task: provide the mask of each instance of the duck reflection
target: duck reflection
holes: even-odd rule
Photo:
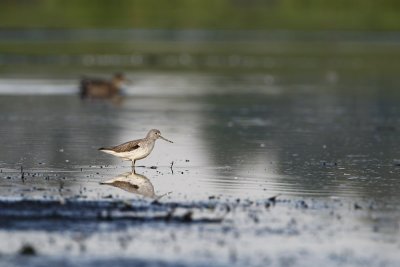
[[[158,198],[154,191],[154,187],[150,180],[145,176],[141,174],[137,174],[134,170],[133,172],[127,172],[119,175],[114,178],[100,183],[101,184],[110,185],[119,188],[128,192],[150,198]]]

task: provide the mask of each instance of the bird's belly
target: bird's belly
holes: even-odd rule
[[[146,149],[140,148],[133,151],[126,152],[120,153],[120,155],[119,156],[128,160],[137,160],[142,159],[146,157],[150,154],[151,150],[150,151]]]

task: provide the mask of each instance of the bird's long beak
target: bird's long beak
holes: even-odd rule
[[[173,142],[165,138],[160,135],[159,138],[160,138],[168,142],[173,143]]]

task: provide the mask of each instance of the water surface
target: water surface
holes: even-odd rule
[[[24,79],[6,78],[0,79],[0,192],[3,208],[0,234],[1,240],[14,240],[11,245],[0,243],[0,253],[13,256],[24,243],[34,244],[40,256],[32,264],[67,262],[72,265],[97,265],[96,260],[127,265],[133,262],[166,266],[177,264],[200,266],[205,264],[266,266],[307,266],[316,262],[329,266],[396,266],[400,261],[397,255],[400,212],[398,208],[400,183],[398,177],[400,158],[398,149],[400,122],[399,93],[395,90],[396,84],[371,84],[343,79],[333,72],[322,80],[297,81],[285,80],[271,74],[149,73],[127,73],[135,82],[126,89],[122,102],[80,100],[77,94],[77,80],[66,77],[62,79],[34,78]],[[74,215],[83,200],[82,210],[94,200],[96,209],[113,210],[114,201],[145,207],[145,216],[157,214],[146,198],[119,188],[99,183],[130,172],[130,164],[98,151],[98,147],[113,145],[145,136],[151,128],[158,128],[173,144],[159,140],[150,156],[137,162],[136,172],[149,180],[156,195],[163,196],[159,201],[202,214],[205,210],[224,221],[218,224],[210,223],[179,224],[161,221],[137,222],[130,213],[122,213],[127,219],[120,222],[118,213],[112,222],[98,222],[87,217]],[[8,204],[21,199],[56,201],[49,206],[39,202],[30,208],[22,204],[15,210]],[[58,210],[57,206],[72,200],[73,208],[64,207],[58,214],[66,220],[49,219],[39,211]],[[7,264],[22,266],[25,260],[7,255]],[[276,206],[266,199],[279,194]],[[169,206],[162,206],[161,211],[169,212]],[[62,255],[79,256],[67,259]],[[39,223],[30,217],[41,218]]]
[[[383,89],[356,95],[331,87],[325,89],[323,85],[297,86],[272,84],[262,75],[246,75],[232,77],[228,75],[185,74],[153,75],[146,73],[132,87],[126,88],[127,95],[120,104],[109,101],[83,101],[76,96],[75,80],[56,81],[30,80],[15,82],[4,80],[2,86],[4,91],[1,97],[1,133],[0,150],[6,152],[0,162],[4,177],[9,173],[10,179],[4,178],[1,188],[3,195],[14,195],[15,183],[23,187],[43,184],[47,189],[49,183],[62,183],[70,190],[70,194],[77,194],[80,188],[90,184],[96,195],[112,189],[101,186],[97,183],[129,170],[129,164],[97,151],[98,147],[118,144],[130,140],[144,137],[149,129],[156,128],[161,130],[163,135],[176,142],[171,144],[159,140],[151,156],[137,163],[149,167],[156,165],[157,169],[141,168],[137,170],[161,185],[155,188],[165,191],[172,191],[174,195],[189,195],[194,198],[217,194],[261,198],[276,194],[303,196],[308,195],[330,197],[334,196],[398,198],[399,183],[397,178],[399,154],[397,150],[399,122],[398,94]],[[28,179],[18,179],[21,165],[27,174]],[[21,90],[26,90],[24,95],[12,94],[10,89]],[[32,191],[24,194],[43,195],[48,191]],[[29,177],[30,173],[39,173],[34,177]],[[60,177],[54,177],[53,172],[58,173]]]

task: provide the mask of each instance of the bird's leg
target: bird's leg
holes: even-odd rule
[[[136,160],[133,160],[132,163],[132,173],[135,173],[135,164]]]

